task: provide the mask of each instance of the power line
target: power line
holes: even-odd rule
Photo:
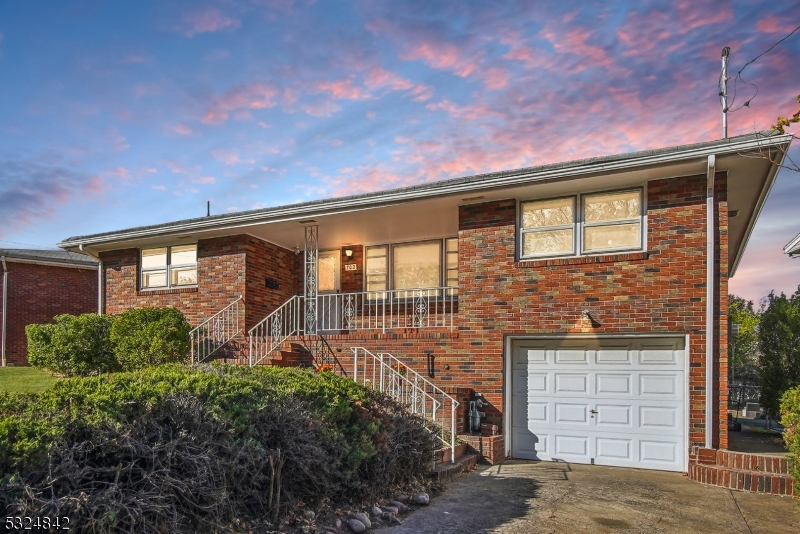
[[[749,107],[750,103],[758,94],[758,86],[743,79],[742,73],[746,68],[757,60],[771,51],[784,41],[800,30],[800,26],[796,26],[791,32],[768,48],[768,49],[746,63],[737,73],[733,80],[733,93],[730,105],[728,107],[727,111],[733,112],[741,109],[744,107]],[[741,80],[742,82],[755,88],[755,94],[745,102],[737,108],[732,109],[736,96],[736,85],[738,80]]]

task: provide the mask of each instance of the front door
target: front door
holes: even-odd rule
[[[318,280],[318,331],[332,331],[341,330],[340,280],[340,250],[335,250],[319,251],[317,272]]]

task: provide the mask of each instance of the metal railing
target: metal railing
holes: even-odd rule
[[[304,320],[303,307],[303,296],[293,296],[248,331],[249,339],[249,365],[254,366],[270,355],[275,350],[288,338],[303,332],[302,325]]]
[[[456,413],[459,405],[458,401],[392,355],[387,353],[374,354],[362,347],[353,347],[354,358],[353,379],[358,383],[386,394],[405,406],[411,413],[421,416],[427,423],[429,428],[440,442],[451,450],[450,459],[453,464],[455,460]]]
[[[321,370],[326,369],[340,376],[347,377],[348,373],[344,368],[336,355],[336,353],[322,333],[309,336],[304,334],[301,337],[302,342],[306,349],[312,354],[314,365],[317,370]]]
[[[383,331],[402,328],[454,328],[457,309],[457,288],[453,287],[430,288],[330,294],[320,294],[317,298],[318,331],[361,330],[362,329]]]
[[[244,308],[243,298],[240,297],[190,331],[191,351],[191,363],[199,363],[205,360],[230,341],[242,331],[241,322],[241,313]]]

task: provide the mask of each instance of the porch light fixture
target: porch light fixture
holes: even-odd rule
[[[345,249],[344,251],[345,257],[346,255],[347,260],[351,260],[353,256],[353,250],[349,249]]]

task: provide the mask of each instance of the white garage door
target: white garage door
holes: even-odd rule
[[[511,455],[516,458],[549,460],[678,471],[684,471],[685,429],[684,338],[670,338],[607,339],[515,340],[512,344],[512,370]]]

